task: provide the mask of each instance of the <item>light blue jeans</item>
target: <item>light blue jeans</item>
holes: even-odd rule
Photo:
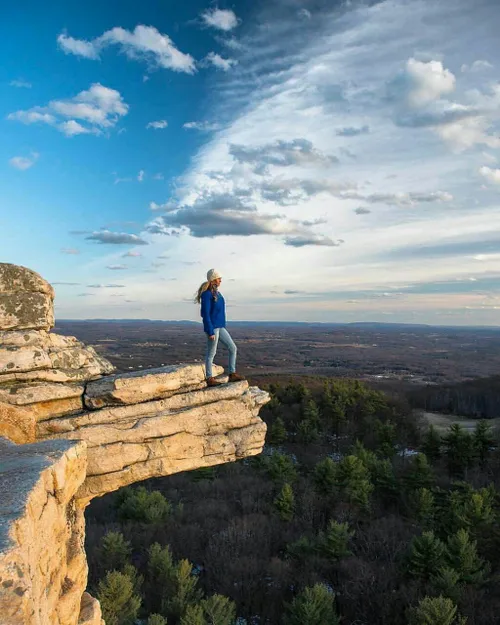
[[[217,351],[219,340],[226,346],[229,352],[229,373],[234,373],[236,370],[236,364],[237,348],[229,333],[226,328],[216,328],[214,331],[215,339],[211,340],[207,335],[207,348],[205,365],[206,367],[206,377],[209,378],[213,376],[213,361]]]

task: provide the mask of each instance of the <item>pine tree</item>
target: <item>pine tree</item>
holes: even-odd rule
[[[236,617],[236,607],[235,603],[225,596],[219,594],[215,594],[201,601],[201,606],[203,610],[205,621],[207,625],[232,625]]]
[[[293,519],[295,507],[295,500],[292,488],[288,483],[285,483],[280,492],[274,500],[274,506],[279,516],[282,521],[289,522]]]
[[[301,562],[305,560],[313,554],[317,549],[317,545],[316,541],[309,538],[304,535],[295,541],[287,545],[286,549],[286,553],[288,557]]]
[[[327,495],[332,494],[336,483],[336,470],[337,466],[331,458],[325,458],[325,459],[317,463],[314,469],[313,475],[313,479],[317,492],[323,495]]]
[[[109,571],[113,570],[120,571],[129,562],[132,551],[130,542],[126,540],[121,532],[108,531],[101,540],[101,545],[99,549],[99,563],[104,563],[104,571]]]
[[[450,599],[456,603],[459,601],[462,589],[462,586],[460,582],[460,576],[455,569],[448,566],[442,566],[430,580],[431,586],[437,595],[441,595]]]
[[[349,543],[354,535],[354,531],[351,531],[348,523],[340,523],[331,519],[325,532],[320,534],[318,541],[320,552],[332,562],[336,562],[350,555]]]
[[[148,556],[148,590],[147,594],[148,600],[154,611],[158,613],[166,614],[163,608],[170,598],[174,595],[176,588],[176,569],[169,546],[161,547],[159,543],[155,543],[149,547]]]
[[[100,581],[98,587],[97,597],[100,602],[102,611],[103,617],[107,625],[132,625],[136,619],[141,603],[141,597],[134,593],[133,583],[131,579],[126,575],[117,571],[111,571],[106,574],[105,578]]]
[[[202,591],[197,588],[198,581],[197,577],[192,574],[192,565],[188,560],[184,559],[179,561],[175,568],[175,592],[169,597],[164,597],[162,609],[162,613],[173,616],[175,620],[179,619],[182,614],[184,614],[188,606],[198,603],[202,596]]]
[[[179,622],[180,625],[207,625],[204,616],[203,612],[203,608],[198,604],[188,605],[185,612],[181,618]]]
[[[290,604],[285,604],[286,613],[284,619],[285,625],[339,625],[340,622],[335,612],[334,603],[334,594],[323,584],[317,584],[312,587],[306,587],[302,592],[298,594]]]
[[[447,460],[448,468],[450,475],[457,476],[463,476],[464,472],[473,465],[475,451],[474,446],[474,442],[471,435],[458,424],[452,424],[449,429],[449,433],[444,438],[445,452]]]
[[[345,501],[358,507],[363,510],[368,510],[370,506],[370,496],[373,489],[373,485],[369,479],[368,471],[361,461],[353,455],[344,457],[337,465],[336,478],[336,483],[342,497]]]
[[[479,585],[485,582],[490,569],[489,564],[480,558],[477,552],[477,541],[471,541],[468,531],[461,529],[457,533],[448,537],[447,544],[447,559],[449,566],[455,570],[460,576],[460,581],[468,584]]]
[[[433,531],[426,531],[420,536],[414,537],[410,545],[409,553],[407,559],[407,571],[413,577],[424,580],[429,580],[432,576],[437,574],[443,563],[443,559],[446,551],[446,547],[442,541],[434,535]]]
[[[319,438],[319,432],[317,427],[315,423],[311,420],[306,418],[306,419],[301,420],[297,427],[297,437],[300,442],[306,445],[312,443],[317,442]]]
[[[495,442],[492,433],[491,427],[485,420],[481,420],[476,425],[473,437],[475,452],[476,456],[478,459],[481,467],[484,468],[491,453],[491,450]]]
[[[456,623],[457,607],[450,599],[440,596],[438,597],[426,597],[420,601],[417,607],[410,610],[410,621],[411,625],[453,625]]]
[[[117,505],[119,516],[125,520],[129,519],[149,523],[158,523],[163,521],[172,513],[172,507],[160,491],[148,491],[143,485],[136,488],[125,488],[120,491],[117,501]]]
[[[280,453],[273,453],[266,461],[266,466],[268,474],[273,481],[280,484],[291,483],[297,478],[297,472],[290,456]]]
[[[383,422],[377,419],[376,423],[377,445],[377,454],[384,458],[390,459],[396,454],[396,432],[395,425],[390,421]]]
[[[428,461],[427,457],[421,453],[412,458],[409,466],[404,478],[405,485],[412,490],[427,488],[430,488],[435,482],[434,472]]]
[[[411,494],[410,506],[412,514],[425,529],[429,529],[433,527],[436,512],[435,503],[435,498],[432,492],[426,488],[421,488]]]
[[[167,619],[162,616],[163,615],[155,614],[150,614],[147,621],[147,625],[167,625]]]
[[[320,415],[318,407],[316,403],[313,399],[307,398],[303,404],[302,409],[302,416],[304,420],[309,420],[313,426],[314,426],[318,429],[320,426]]]
[[[267,440],[270,444],[277,445],[281,445],[286,441],[287,437],[287,433],[284,421],[281,417],[277,417],[274,421],[269,427],[267,438]]]
[[[422,452],[424,453],[431,463],[435,463],[439,459],[441,455],[441,451],[442,441],[441,436],[434,426],[431,424],[425,435],[422,446]]]

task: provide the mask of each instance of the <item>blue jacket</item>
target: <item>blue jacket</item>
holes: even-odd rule
[[[225,299],[219,291],[216,302],[211,291],[207,290],[201,295],[201,316],[203,320],[204,331],[211,336],[214,334],[214,329],[218,328],[222,328],[226,326],[225,306]]]

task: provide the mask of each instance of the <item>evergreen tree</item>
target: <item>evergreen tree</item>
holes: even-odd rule
[[[369,468],[370,476],[372,482],[378,495],[385,501],[389,503],[397,500],[399,495],[400,488],[394,470],[392,463],[389,459],[382,459],[376,458],[374,464]]]
[[[161,547],[159,543],[155,543],[149,547],[148,556],[148,591],[146,595],[153,611],[165,615],[164,607],[169,600],[174,594],[176,589],[176,569],[169,546]]]
[[[285,604],[286,613],[284,619],[285,625],[339,625],[340,622],[335,612],[334,603],[334,594],[323,584],[317,584],[312,587],[306,587],[302,592],[298,594],[290,604]]]
[[[433,527],[436,512],[435,503],[435,498],[432,492],[426,488],[421,488],[411,494],[410,507],[412,514],[425,529],[429,529]]]
[[[336,472],[337,464],[330,458],[325,458],[325,459],[317,463],[314,469],[313,476],[313,480],[316,489],[320,494],[325,495],[332,494],[336,483]]]
[[[396,432],[395,425],[390,421],[383,422],[377,419],[376,424],[377,446],[377,454],[384,458],[392,458],[396,452]]]
[[[267,438],[267,440],[270,444],[277,445],[281,445],[286,441],[287,437],[287,433],[284,421],[281,417],[277,417],[269,427]]]
[[[427,531],[418,536],[414,537],[410,545],[409,553],[407,559],[407,571],[413,577],[424,580],[428,580],[433,576],[437,574],[443,563],[443,559],[446,551],[446,547],[442,541],[434,535],[433,531]]]
[[[462,589],[462,586],[460,582],[460,576],[455,569],[448,566],[442,566],[430,580],[431,585],[436,594],[444,596],[450,599],[456,603],[459,601]]]
[[[450,599],[440,596],[438,597],[426,597],[419,602],[418,606],[410,611],[410,621],[411,625],[453,625],[456,623],[457,607]]]
[[[198,604],[192,604],[194,605],[189,605],[180,620],[180,625],[206,625],[206,623],[203,612],[203,608]]]
[[[343,499],[347,502],[357,506],[364,510],[368,510],[370,506],[370,496],[373,489],[373,485],[370,481],[368,471],[362,462],[356,457],[351,455],[344,458],[337,464],[336,479],[336,484]]]
[[[336,562],[350,555],[349,543],[354,535],[354,531],[351,531],[348,523],[340,523],[331,519],[325,532],[320,534],[318,540],[320,552],[332,562]]]
[[[304,419],[297,425],[297,439],[302,443],[306,445],[312,443],[317,442],[319,438],[319,432],[317,426],[314,422],[309,419]]]
[[[458,424],[451,424],[448,434],[444,438],[445,453],[447,461],[448,468],[450,475],[457,476],[463,476],[464,472],[472,466],[475,452],[474,443],[471,435]]]
[[[404,477],[404,481],[407,488],[413,490],[429,488],[434,484],[435,480],[433,469],[432,469],[425,454],[420,453],[412,458],[409,466]]]
[[[308,399],[302,404],[302,416],[304,420],[309,420],[313,426],[319,429],[320,425],[320,415],[318,407],[316,403],[313,399]]]
[[[165,619],[162,615],[156,614],[150,614],[147,621],[147,625],[167,625],[167,619]]]
[[[102,611],[103,617],[107,625],[132,625],[136,619],[141,603],[141,597],[134,593],[133,581],[126,575],[117,571],[109,571],[104,578],[100,581],[98,586],[97,597],[100,602]]]
[[[297,473],[292,460],[288,455],[280,453],[274,453],[266,459],[266,466],[268,474],[273,481],[280,484],[291,483],[297,478]]]
[[[485,582],[490,569],[489,564],[480,558],[477,552],[477,545],[476,541],[471,541],[469,534],[466,530],[462,529],[447,538],[447,559],[449,566],[458,573],[460,581],[468,584],[479,585]]]
[[[99,564],[104,564],[104,571],[109,571],[114,570],[118,571],[123,569],[130,559],[132,551],[130,542],[126,540],[121,532],[108,531],[101,540],[101,545],[98,551],[99,559]]]
[[[314,553],[317,549],[316,542],[312,540],[305,536],[303,536],[295,541],[287,545],[286,550],[287,556],[291,558],[300,562],[304,561]]]
[[[202,596],[202,591],[197,588],[198,578],[192,574],[192,565],[188,560],[184,559],[179,561],[175,568],[175,576],[174,580],[175,586],[174,593],[169,597],[164,597],[162,609],[162,613],[173,616],[175,620],[179,619],[182,614],[184,614],[188,606],[198,603]]]
[[[441,451],[442,441],[441,436],[434,426],[431,424],[425,435],[422,445],[422,452],[424,453],[431,463],[435,463],[439,459],[441,455]]]
[[[172,513],[172,506],[159,491],[148,491],[145,487],[141,486],[136,488],[125,488],[120,491],[117,498],[117,507],[120,518],[140,521],[147,523],[158,523],[163,521]]]
[[[203,610],[206,625],[233,625],[236,615],[236,606],[234,602],[222,595],[218,594],[214,594],[208,598],[201,601],[201,606]]]
[[[458,488],[450,493],[448,497],[445,519],[445,525],[453,531],[460,529],[466,529],[471,532],[474,536],[479,536],[482,532],[487,530],[495,522],[495,516],[494,507],[496,496],[496,491],[493,485],[476,491],[467,484],[462,488]]]
[[[285,483],[280,492],[274,500],[274,506],[279,516],[282,521],[289,522],[293,519],[295,507],[295,500],[292,488],[288,483]]]
[[[481,467],[484,468],[490,455],[495,442],[490,425],[485,420],[481,420],[476,425],[473,437],[475,453],[479,461]]]

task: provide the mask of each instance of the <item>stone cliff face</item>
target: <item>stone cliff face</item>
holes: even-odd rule
[[[148,371],[112,375],[113,365],[76,339],[49,333],[53,323],[53,288],[35,272],[14,265],[0,264],[0,438],[0,482],[0,625],[101,625],[100,604],[86,593],[87,566],[83,550],[85,505],[94,497],[147,478],[228,462],[260,453],[264,443],[266,427],[258,415],[261,406],[269,400],[268,394],[243,382],[205,389],[203,366],[196,364],[179,364]]]

